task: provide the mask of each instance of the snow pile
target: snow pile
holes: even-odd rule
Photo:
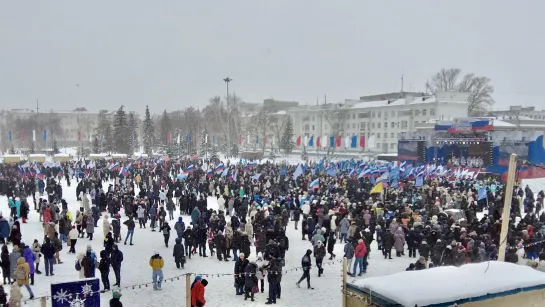
[[[365,278],[355,281],[353,285],[375,292],[404,306],[425,306],[443,303],[454,303],[459,300],[499,293],[506,291],[535,286],[545,286],[545,274],[529,267],[503,262],[491,261],[477,264],[468,264],[458,268],[450,266],[417,271],[407,271],[380,277]]]

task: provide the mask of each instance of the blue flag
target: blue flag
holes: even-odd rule
[[[47,130],[44,130],[44,142],[48,141],[47,140]]]
[[[487,197],[487,192],[485,187],[481,187],[480,189],[479,187],[478,194],[478,200],[486,199]]]
[[[352,136],[351,141],[351,148],[356,148],[357,146],[357,138],[356,136]]]
[[[296,180],[299,176],[303,174],[303,170],[301,165],[298,165],[298,166],[294,173],[293,174],[293,179]]]
[[[419,177],[417,177],[416,180],[416,186],[418,187],[423,186],[423,177],[421,176]]]

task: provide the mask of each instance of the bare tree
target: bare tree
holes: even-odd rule
[[[277,143],[277,147],[280,148],[281,139],[288,122],[289,115],[285,114],[275,114],[270,116],[270,126],[273,132],[273,134]]]
[[[330,127],[331,132],[334,137],[343,136],[344,130],[344,124],[347,118],[348,110],[344,105],[340,104],[331,104],[327,110],[324,110],[322,115]],[[328,153],[334,154],[336,146],[333,146],[331,149],[328,145]]]
[[[443,69],[431,77],[432,78],[426,82],[426,90],[434,94],[440,91],[445,91],[454,90],[469,93],[468,104],[468,115],[472,116],[480,114],[487,111],[494,102],[492,95],[494,91],[494,87],[490,83],[491,80],[487,77],[480,77],[472,73],[466,74],[462,76],[462,70],[458,68]]]

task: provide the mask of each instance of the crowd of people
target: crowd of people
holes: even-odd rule
[[[442,176],[427,175],[423,185],[417,186],[413,177],[401,178],[397,187],[387,186],[376,193],[373,176],[381,176],[375,171],[366,176],[360,176],[352,170],[376,166],[355,161],[335,162],[319,161],[296,166],[276,163],[255,164],[243,163],[224,164],[219,161],[180,159],[176,160],[120,162],[125,171],[120,172],[112,162],[79,162],[63,164],[60,168],[35,166],[41,175],[22,173],[18,167],[3,165],[1,171],[0,192],[8,197],[9,219],[0,216],[0,240],[13,245],[10,253],[7,245],[2,246],[1,265],[5,284],[12,284],[9,300],[21,301],[20,287],[26,287],[32,300],[35,274],[40,274],[39,265],[43,257],[45,276],[54,276],[54,266],[62,264],[60,251],[66,246],[74,255],[81,240],[92,240],[96,229],[102,229],[104,240],[103,249],[97,255],[90,244],[78,255],[75,268],[81,278],[92,278],[99,271],[104,291],[120,286],[123,257],[120,245],[136,245],[135,229],[148,229],[162,234],[165,247],[171,247],[175,267],[183,270],[197,255],[202,258],[215,257],[215,261],[234,262],[233,270],[235,294],[254,301],[256,294],[265,292],[265,281],[268,285],[266,304],[275,304],[282,296],[282,274],[290,244],[286,231],[289,227],[301,232],[301,240],[310,244],[299,265],[303,274],[295,286],[300,287],[305,280],[307,289],[314,289],[311,284],[311,268],[315,267],[318,279],[324,274],[323,260],[335,258],[334,244],[344,244],[344,255],[349,263],[349,275],[360,276],[367,273],[373,240],[385,261],[392,259],[392,249],[397,257],[413,258],[407,270],[419,270],[435,266],[456,265],[497,259],[500,242],[501,216],[505,194],[505,186],[493,179],[464,179]],[[537,193],[517,185],[511,204],[511,224],[506,241],[508,245],[506,261],[528,264],[545,271],[545,216],[543,205],[544,191]],[[23,243],[21,224],[27,223],[30,199],[44,228],[44,238],[34,238],[31,245]],[[149,258],[154,290],[162,290],[164,259],[158,251]],[[208,281],[197,275],[192,285],[191,296],[193,306],[206,306],[205,291]],[[63,197],[62,180],[75,182],[79,209],[73,215]],[[122,306],[119,292],[115,291],[110,306]],[[217,211],[208,207],[207,197],[216,197],[218,206]],[[115,283],[110,285],[110,269],[114,273]],[[184,222],[183,215],[190,219],[189,226]],[[387,165],[391,172],[397,168]],[[175,238],[171,246],[171,233]]]

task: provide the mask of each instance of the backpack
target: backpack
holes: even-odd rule
[[[75,265],[75,267],[76,271],[80,271],[81,269],[81,265],[79,260],[76,260]]]
[[[21,265],[17,267],[15,274],[16,279],[19,280],[24,280],[28,278],[26,271],[22,265]]]

